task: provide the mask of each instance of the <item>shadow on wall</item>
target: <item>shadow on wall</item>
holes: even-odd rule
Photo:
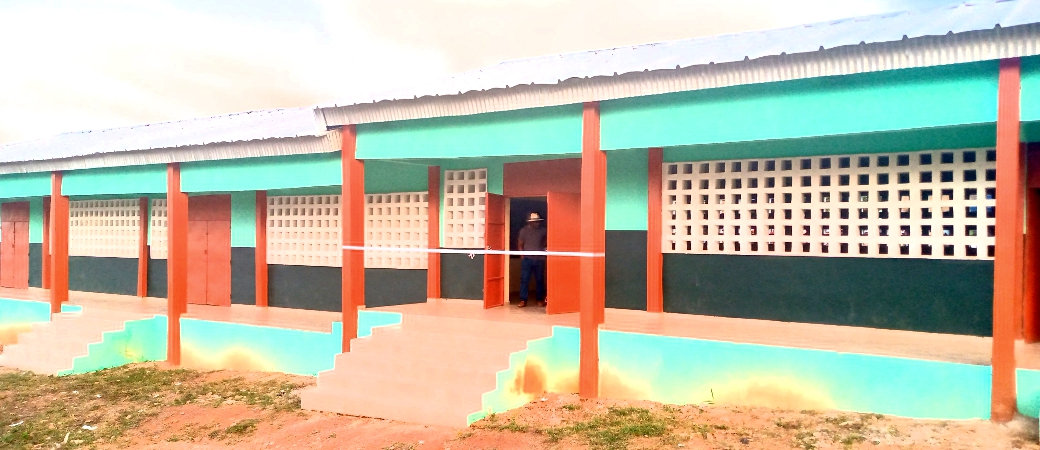
[[[333,322],[331,333],[192,319],[182,319],[182,366],[202,370],[218,370],[223,369],[286,373],[315,376],[321,371],[330,370],[334,367],[335,356],[341,352],[342,338],[342,323]],[[372,328],[401,324],[400,313],[369,311],[359,311],[359,337],[370,336]]]
[[[741,344],[619,332],[600,331],[600,395],[609,398],[656,401],[671,404],[692,404],[707,403],[803,410],[834,409],[928,419],[988,419],[990,406],[989,389],[992,373],[988,366],[962,364],[747,344]],[[552,337],[530,342],[526,350],[511,355],[510,368],[498,374],[497,389],[483,396],[483,410],[469,415],[471,423],[487,415],[519,407],[547,392],[572,393],[577,391],[579,333],[577,328],[555,327]],[[1036,372],[1036,387],[1033,397],[1040,398],[1040,372]]]
[[[17,343],[18,334],[29,331],[33,323],[50,321],[50,306],[47,302],[0,299],[0,345],[11,345]]]

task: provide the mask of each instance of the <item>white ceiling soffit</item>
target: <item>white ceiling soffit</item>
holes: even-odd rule
[[[784,28],[510,61],[405,88],[359,96],[320,107],[329,126],[473,114],[746,84],[917,67],[925,67],[1040,54],[1040,0],[987,0],[919,11],[891,13]]]
[[[279,138],[206,144],[144,150],[106,152],[58,159],[0,163],[0,174],[39,172],[109,167],[117,167],[178,162],[188,162],[243,158],[279,156],[335,152],[341,149],[341,135],[338,130],[322,131],[321,135]]]
[[[326,135],[326,123],[312,108],[296,108],[258,111],[101,130],[64,133],[44,138],[0,146],[0,166],[8,163],[79,158],[92,155],[103,155],[144,150],[190,148],[200,151],[207,148],[209,144],[218,144],[301,137],[322,137]]]

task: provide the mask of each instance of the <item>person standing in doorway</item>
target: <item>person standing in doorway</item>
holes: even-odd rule
[[[535,278],[536,284],[536,297],[538,306],[546,306],[546,284],[545,277],[546,255],[523,255],[521,259],[520,296],[519,307],[526,307],[529,296],[529,285],[532,274]],[[522,228],[518,235],[518,248],[522,251],[545,251],[547,247],[547,230],[542,225],[543,220],[536,211],[529,214],[526,226]]]

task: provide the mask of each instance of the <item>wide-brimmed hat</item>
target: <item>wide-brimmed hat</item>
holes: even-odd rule
[[[536,212],[531,212],[529,218],[528,217],[528,222],[536,221],[540,221],[545,220]]]

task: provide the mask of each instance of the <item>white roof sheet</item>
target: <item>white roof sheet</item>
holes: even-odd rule
[[[0,146],[0,164],[15,162],[50,160],[124,151],[163,149],[211,144],[309,136],[323,136],[327,133],[324,121],[318,119],[313,109],[307,108],[256,111],[193,119],[91,131],[70,132],[39,139]]]
[[[853,45],[899,41],[903,39],[991,29],[997,26],[1008,27],[1040,22],[1040,0],[983,0],[924,10],[897,12],[774,29],[548,56],[509,61],[492,66],[397,89],[359,95],[322,106],[329,107],[357,105],[390,100],[414,99],[429,96],[443,96],[523,85],[555,84],[568,79],[619,75],[627,73],[682,68],[700,65],[741,61],[776,55],[802,53]]]

